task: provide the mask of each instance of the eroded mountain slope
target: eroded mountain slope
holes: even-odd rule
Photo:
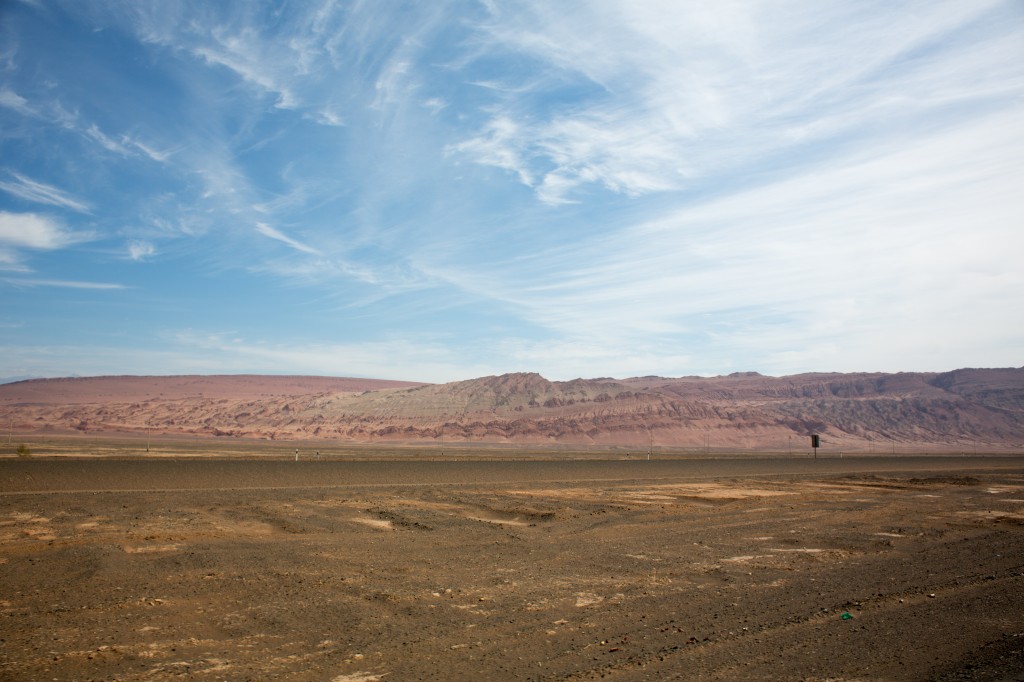
[[[964,369],[943,373],[817,373],[774,378],[748,372],[718,377],[595,379],[554,382],[534,373],[515,373],[444,384],[426,384],[318,377],[121,377],[28,381],[0,386],[0,418],[19,431],[125,432],[281,439],[324,439],[365,442],[452,442],[604,445],[608,446],[777,449],[803,445],[806,435],[819,432],[830,447],[885,448],[896,444],[955,448],[1024,446],[1024,369]]]

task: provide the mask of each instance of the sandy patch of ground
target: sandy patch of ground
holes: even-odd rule
[[[385,530],[394,530],[394,525],[392,521],[384,519],[361,517],[355,517],[353,520],[358,523],[374,528]]]
[[[725,502],[735,500],[769,498],[793,494],[792,491],[763,487],[708,483],[699,484],[660,484],[645,486],[641,488],[633,487],[554,489],[530,490],[513,490],[508,493],[530,497],[560,498],[567,500],[633,505],[691,504],[695,502]]]

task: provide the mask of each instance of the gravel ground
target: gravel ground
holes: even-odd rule
[[[420,462],[0,460],[0,680],[324,680],[334,682],[421,680],[1024,680],[1024,460],[1008,458],[876,458],[813,460],[798,458],[654,461]]]

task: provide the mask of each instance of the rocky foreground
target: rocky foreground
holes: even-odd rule
[[[1004,369],[963,369],[942,373],[819,373],[780,377],[746,373],[715,377],[593,379],[553,382],[533,373],[519,373],[441,384],[319,377],[242,376],[114,377],[32,380],[0,385],[0,422],[19,433],[126,433],[237,438],[324,440],[349,442],[557,444],[657,448],[807,449],[807,435],[821,433],[824,448],[883,452],[906,447],[962,451],[1024,448],[1024,368]]]
[[[1020,680],[1024,664],[1024,470],[1018,457],[822,457],[775,457],[520,462],[191,460],[74,460],[0,458],[0,680],[268,680],[354,682],[520,680],[642,682],[658,681],[885,680],[932,682]]]

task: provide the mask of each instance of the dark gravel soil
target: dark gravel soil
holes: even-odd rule
[[[875,459],[818,462],[779,460],[672,462],[186,462],[0,460],[0,680],[322,680],[333,682],[432,680],[1024,680],[1024,460],[943,458],[913,462]]]

